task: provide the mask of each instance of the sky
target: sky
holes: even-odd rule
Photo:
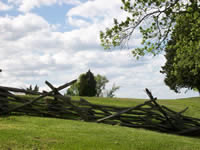
[[[95,75],[99,74],[107,77],[109,82],[105,88],[110,89],[113,84],[121,87],[116,93],[116,97],[137,98],[148,98],[143,89],[149,88],[158,99],[172,99],[198,96],[198,92],[189,91],[185,93],[186,89],[183,89],[181,93],[177,94],[168,88],[164,83],[165,75],[160,73],[161,68],[165,63],[165,58],[163,54],[156,56],[145,56],[138,60],[133,57],[131,53],[131,49],[123,49],[105,50],[100,46],[99,32],[113,25],[113,18],[120,20],[126,19],[127,14],[120,9],[121,4],[121,0],[0,0],[0,68],[4,71],[0,73],[0,86],[9,86],[21,88],[26,88],[32,85],[38,85],[41,90],[49,90],[44,82],[47,80],[56,86],[58,86],[78,78],[79,74],[87,72],[90,69]],[[139,47],[141,40],[141,34],[136,30],[133,35],[130,44],[131,48]]]

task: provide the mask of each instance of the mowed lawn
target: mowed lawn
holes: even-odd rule
[[[44,150],[106,150],[200,150],[200,138],[194,138],[160,133],[146,130],[142,129],[137,129],[124,127],[93,123],[89,123],[81,121],[65,120],[61,119],[45,118],[38,117],[20,116],[13,116],[7,117],[0,118],[0,150]],[[191,116],[200,118],[200,98],[189,98],[191,99],[167,100],[162,100],[158,101],[159,103],[169,107],[174,110],[179,111],[183,109],[188,106],[189,110],[184,114]],[[128,106],[133,106],[144,102],[144,100],[128,99],[120,99],[116,98],[112,99],[102,98],[84,98],[93,103],[99,104],[121,106],[127,107]],[[73,97],[73,99],[78,100],[80,97]]]

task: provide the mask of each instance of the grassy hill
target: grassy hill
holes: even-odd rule
[[[3,150],[29,150],[38,150],[40,149],[45,150],[49,150],[53,149],[58,150],[103,150],[101,149],[110,150],[179,150],[200,150],[200,139],[159,133],[142,129],[137,129],[93,123],[88,123],[80,121],[64,120],[60,119],[46,118],[23,116],[12,116],[10,117],[0,118],[0,149]],[[189,110],[184,114],[191,116],[200,118],[200,98],[188,98],[190,99],[167,100],[163,100],[157,101],[161,104],[178,111],[183,109],[188,106]],[[105,98],[84,98],[93,103],[100,104],[119,106],[133,106],[140,103],[144,103],[144,100],[138,99],[123,99],[115,98],[111,99]],[[74,100],[78,100],[80,97],[73,97]]]
[[[164,105],[176,111],[180,111],[188,107],[188,110],[183,114],[188,115],[193,117],[197,117],[200,118],[200,97],[195,97],[191,98],[187,98],[172,100],[166,100],[160,99],[162,100],[157,100],[158,103],[162,105]],[[121,98],[101,98],[83,97],[90,102],[97,104],[109,105],[113,106],[130,107],[139,104],[143,103],[146,100],[144,99],[139,99]],[[81,98],[79,97],[73,97],[73,100],[78,100]]]

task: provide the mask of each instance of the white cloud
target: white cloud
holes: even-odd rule
[[[12,9],[13,7],[4,3],[0,1],[0,11],[6,11]]]
[[[108,26],[112,24],[113,22],[113,17],[117,18],[120,20],[124,19],[126,15],[125,15],[126,13],[120,9],[121,3],[121,1],[112,0],[106,1],[108,0],[96,0],[92,1],[88,1],[77,6],[72,8],[70,11],[68,11],[66,15],[68,19],[68,21],[73,27],[74,23],[72,22],[76,22],[76,20],[80,22],[82,20],[83,22],[88,22],[88,24],[89,26],[91,22],[95,24],[98,24],[98,26]],[[83,25],[84,27],[86,23],[84,23]]]
[[[48,6],[56,4],[62,5],[65,4],[77,5],[81,3],[79,0],[30,0],[32,1],[28,0],[8,0],[9,3],[12,3],[16,5],[17,6],[18,6],[19,11],[24,12],[28,12],[35,8],[35,7],[39,8],[38,7],[44,6],[42,5]]]
[[[48,23],[41,17],[35,14],[29,13],[28,13],[24,15],[20,15],[16,17],[12,17],[8,16],[4,17],[0,17],[0,27],[1,39],[10,40],[17,40],[24,36],[33,32],[41,31],[41,29],[44,30],[48,30],[50,27]]]
[[[74,19],[73,17],[69,16],[68,19],[68,23],[72,25],[72,26],[79,27],[87,27],[92,24],[90,24],[90,23],[82,19]]]
[[[95,0],[93,1],[88,1],[71,9],[67,14],[67,16],[79,16],[92,19],[98,19],[99,16],[102,20],[102,16],[103,17],[113,16],[113,14],[118,14],[120,10],[121,1],[112,0],[106,1],[108,0]]]
[[[113,25],[113,18],[117,18],[120,22],[120,20],[124,20],[128,14],[122,10],[120,9],[121,3],[121,1],[112,0],[106,1],[108,0],[95,0],[93,1],[88,1],[79,5],[76,6],[69,10],[66,15],[67,19],[67,22],[72,26],[79,27],[79,30],[76,30],[77,34],[76,34],[80,40],[80,42],[83,42],[85,46],[86,45],[90,45],[90,47],[93,45],[100,45],[99,34],[99,33],[102,29],[104,31],[106,27],[109,27]],[[134,40],[130,42],[131,44],[129,45],[131,48],[136,46],[141,43],[141,34],[140,34],[137,29],[134,35]],[[78,36],[80,35],[86,35],[84,36]]]

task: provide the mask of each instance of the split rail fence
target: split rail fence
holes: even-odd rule
[[[40,93],[17,88],[0,86],[0,116],[17,115],[26,115],[35,116],[50,117],[66,119],[72,119],[81,120],[89,122],[105,123],[106,124],[117,125],[135,128],[143,128],[161,132],[190,136],[200,136],[200,119],[187,116],[182,114],[189,108],[186,108],[179,112],[177,112],[159,104],[156,99],[148,89],[145,90],[150,99],[141,104],[131,107],[124,107],[108,106],[104,105],[94,104],[82,98],[77,101],[71,99],[71,97],[62,95],[59,91],[62,90],[76,82],[76,79],[57,88],[47,81],[45,83],[51,88],[51,92],[46,92]],[[15,93],[20,93],[36,95],[31,99],[26,97],[20,96]]]

